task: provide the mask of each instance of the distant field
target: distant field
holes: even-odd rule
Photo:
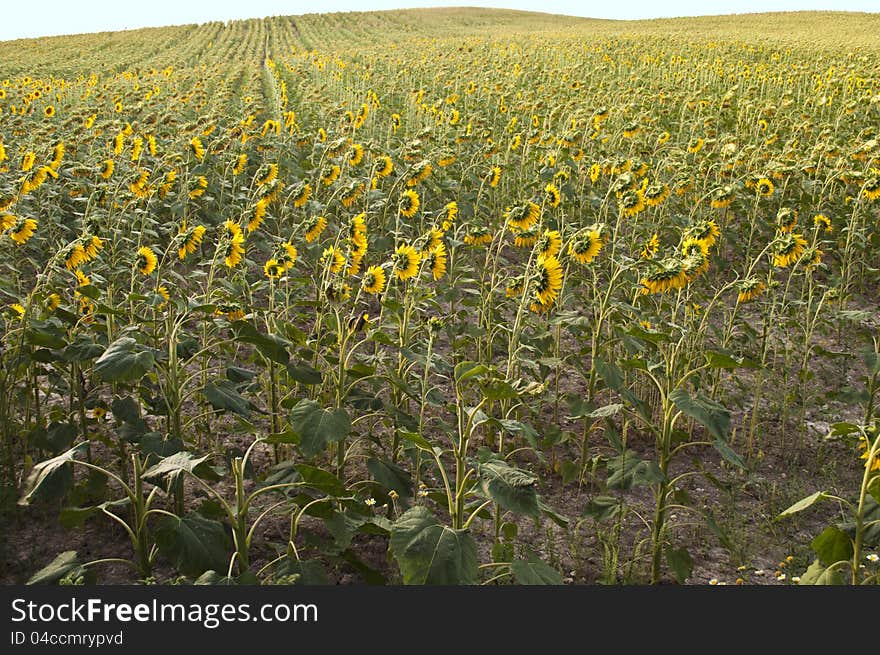
[[[771,584],[877,583],[880,540],[880,344],[878,299],[880,260],[880,14],[792,13],[619,22],[500,10],[436,9],[276,18],[0,42],[0,580],[14,582],[395,583],[417,584],[708,583]]]

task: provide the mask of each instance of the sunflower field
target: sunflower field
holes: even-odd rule
[[[461,9],[295,16],[0,43],[0,578],[7,583],[388,584],[878,584],[880,545],[880,16],[824,13],[624,23],[502,11]]]

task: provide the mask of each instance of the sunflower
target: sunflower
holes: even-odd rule
[[[870,171],[872,176],[868,179],[863,187],[862,192],[863,196],[870,201],[874,201],[880,199],[880,170],[873,168]]]
[[[346,257],[341,253],[339,249],[334,246],[328,246],[322,253],[320,260],[322,264],[329,267],[330,273],[339,273],[347,263]]]
[[[440,213],[438,218],[442,220],[441,229],[445,232],[449,231],[452,227],[457,217],[459,211],[457,202],[451,201],[444,206]]]
[[[151,274],[156,268],[158,261],[157,257],[152,249],[147,246],[143,246],[138,249],[135,265],[138,270],[144,275],[147,276]]]
[[[194,199],[199,197],[203,195],[207,189],[209,184],[207,178],[204,176],[198,176],[196,179],[196,184],[195,188],[190,191],[188,195],[190,199]]]
[[[55,115],[56,111],[53,105],[47,105],[44,109],[44,114],[47,118],[51,118]]]
[[[740,303],[745,303],[750,302],[759,297],[767,288],[765,283],[756,278],[752,277],[738,283],[738,296],[737,301]]]
[[[329,300],[334,303],[342,303],[349,299],[351,294],[351,288],[349,284],[335,278],[334,280],[330,281],[325,288],[325,293],[328,299]]]
[[[552,208],[558,207],[561,201],[561,194],[559,188],[553,182],[549,182],[544,188],[544,198],[547,205]]]
[[[244,319],[246,315],[242,308],[236,304],[220,304],[215,311],[215,316],[225,318],[231,322]]]
[[[157,304],[157,309],[162,310],[167,304],[170,299],[170,295],[169,291],[167,287],[162,285],[157,288],[157,295],[164,299]]]
[[[399,114],[393,113],[390,118],[393,131],[396,132],[399,128],[401,124],[401,118]]]
[[[788,267],[799,259],[804,252],[807,245],[807,242],[801,234],[790,232],[779,234],[773,245],[773,265],[782,268]]]
[[[528,231],[536,224],[540,216],[540,207],[535,203],[531,201],[527,201],[505,211],[504,217],[513,229],[523,231]]]
[[[702,219],[689,227],[682,236],[686,240],[690,238],[703,242],[707,250],[711,248],[716,243],[717,239],[720,235],[720,230],[717,224],[714,220],[710,220]]]
[[[300,208],[304,206],[308,200],[311,194],[311,189],[310,185],[303,181],[301,181],[294,187],[292,192],[293,196],[293,206],[296,208]]]
[[[274,258],[269,258],[264,265],[264,275],[270,279],[277,279],[284,273],[285,269],[283,265]]]
[[[620,198],[619,205],[620,211],[625,217],[630,218],[635,216],[645,210],[646,206],[643,192],[639,190],[634,191],[628,191]]]
[[[387,279],[385,272],[380,266],[371,266],[366,270],[362,279],[362,287],[363,291],[374,296],[380,294],[384,291]]]
[[[653,259],[659,250],[660,243],[658,233],[655,232],[645,244],[640,253],[640,257],[644,259]]]
[[[411,245],[403,244],[397,248],[393,257],[393,270],[398,279],[404,281],[417,275],[421,258],[421,254],[414,248]]]
[[[392,159],[386,155],[382,155],[377,160],[377,166],[374,173],[377,179],[382,179],[390,175],[394,169],[394,165]]]
[[[690,140],[687,146],[687,152],[691,154],[695,154],[701,151],[705,145],[705,141],[701,138],[695,138]]]
[[[261,167],[256,183],[260,187],[268,185],[275,181],[278,175],[279,168],[277,163],[269,163]]]
[[[83,246],[79,243],[74,243],[69,245],[64,258],[65,266],[68,270],[73,270],[78,268],[83,264],[88,262],[89,258]]]
[[[603,235],[604,225],[598,224],[594,225],[584,229],[577,233],[570,242],[568,248],[568,254],[574,258],[579,264],[587,264],[595,258],[601,250],[604,244],[604,239]]]
[[[322,216],[313,216],[305,224],[305,238],[307,243],[311,243],[316,240],[327,227],[327,219]]]
[[[451,153],[447,153],[440,157],[437,162],[439,167],[443,168],[447,167],[451,165],[457,160],[457,156]]]
[[[661,146],[666,144],[670,138],[670,133],[667,131],[663,131],[658,137],[656,143],[657,146]]]
[[[131,153],[130,158],[133,163],[137,163],[142,153],[143,146],[143,142],[142,138],[138,137],[134,139]]]
[[[37,221],[29,218],[27,219],[19,218],[16,222],[10,229],[9,236],[17,245],[24,245],[33,235],[37,227]]]
[[[224,263],[229,268],[234,268],[242,261],[244,254],[244,236],[239,228],[237,231],[232,232],[224,254]],[[236,228],[238,227],[236,223]]]
[[[9,309],[12,310],[13,316],[22,321],[26,312],[25,308],[19,303],[13,303],[9,305]]]
[[[705,246],[704,242],[693,238],[689,238],[684,241],[681,246],[686,275],[689,281],[691,281],[708,270],[709,266],[708,247]]]
[[[321,183],[325,186],[330,186],[338,179],[341,172],[341,167],[336,164],[331,164],[333,165],[324,166],[321,171],[321,177],[320,175]]]
[[[816,228],[821,228],[827,233],[833,232],[833,227],[830,218],[823,214],[818,214],[813,217],[813,223]]]
[[[426,258],[426,264],[432,274],[434,280],[439,281],[445,274],[447,270],[448,256],[447,250],[445,244],[441,241],[431,249]]]
[[[180,246],[178,249],[178,255],[180,260],[184,260],[188,254],[193,254],[200,244],[206,231],[204,226],[198,225],[191,228],[187,228],[185,220],[178,234],[180,241]]]
[[[51,293],[45,300],[45,305],[46,310],[50,312],[54,312],[60,305],[61,301],[59,294],[55,293]]]
[[[348,153],[348,162],[350,166],[354,167],[358,166],[362,162],[364,155],[364,149],[362,145],[354,143],[350,147]]]
[[[783,207],[778,212],[776,218],[777,226],[780,232],[786,233],[792,231],[796,225],[798,216],[798,211],[787,207]]]
[[[663,203],[669,196],[670,192],[669,185],[656,183],[647,187],[644,194],[645,203],[650,207],[656,207]]]
[[[283,242],[276,251],[275,258],[284,268],[285,271],[293,267],[298,258],[298,252],[295,246],[289,242]]]
[[[712,199],[710,202],[711,207],[716,208],[728,208],[732,202],[735,196],[735,190],[733,186],[729,185],[725,185],[714,190],[712,194]]]
[[[197,160],[200,161],[204,158],[205,153],[205,149],[202,142],[198,136],[193,136],[189,143],[193,153]]]
[[[496,188],[498,186],[502,172],[502,168],[496,165],[491,167],[484,178],[486,183],[492,188]]]
[[[421,162],[414,167],[413,172],[406,182],[407,187],[413,187],[426,179],[431,174],[433,169],[431,163],[425,160]]]
[[[651,262],[651,267],[640,282],[642,294],[651,294],[662,293],[668,290],[682,288],[687,284],[688,280],[685,263],[681,259],[670,257],[658,262]]]
[[[238,155],[235,166],[233,167],[232,172],[233,176],[237,176],[241,174],[244,170],[248,160],[248,156],[245,152]]]
[[[24,154],[20,168],[21,172],[27,172],[31,170],[35,164],[36,160],[36,155],[33,151],[29,151]]]
[[[531,229],[526,231],[518,232],[514,231],[514,245],[519,248],[533,247],[537,243],[539,236],[537,229]]]
[[[401,215],[407,218],[412,218],[418,210],[420,205],[420,201],[418,193],[414,190],[408,189],[402,192],[399,199],[398,210]]]
[[[536,251],[538,255],[547,258],[557,256],[562,246],[562,238],[560,233],[556,230],[545,230],[539,238],[535,246]]]
[[[562,268],[556,257],[549,257],[539,256],[537,259],[532,289],[534,299],[530,307],[531,310],[537,313],[547,312],[556,300],[562,287],[563,277]]]
[[[425,256],[436,247],[442,243],[444,232],[436,227],[432,227],[417,241],[417,245],[420,244],[420,251],[424,257]]]
[[[485,246],[492,242],[493,236],[490,230],[484,226],[471,226],[468,230],[463,240],[465,244],[476,247]]]
[[[869,459],[871,452],[871,445],[869,439],[863,435],[860,437],[859,444],[859,448],[862,452],[859,459],[865,460],[865,468],[870,467],[870,471],[880,471],[880,454],[875,453],[873,459],[869,461]]]
[[[767,198],[772,197],[775,191],[775,187],[772,181],[765,177],[761,177],[755,184],[755,189],[757,194],[762,197]]]
[[[53,151],[53,157],[48,166],[53,170],[57,172],[60,167],[64,157],[65,151],[65,145],[63,141],[60,141],[55,144]]]
[[[365,189],[364,183],[355,181],[352,181],[341,197],[341,202],[345,208],[349,208],[354,204],[364,191]]]
[[[623,136],[626,138],[633,138],[641,132],[641,127],[637,121],[626,126],[623,131]]]

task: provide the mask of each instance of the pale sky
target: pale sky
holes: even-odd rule
[[[880,12],[879,0],[653,0],[649,2],[631,0],[624,2],[561,0],[327,0],[321,2],[304,2],[300,0],[16,0],[4,3],[0,20],[0,41],[20,38],[207,22],[211,21],[324,12],[365,11],[404,8],[448,6],[473,6],[518,9],[598,18],[629,19],[773,11],[826,10]]]

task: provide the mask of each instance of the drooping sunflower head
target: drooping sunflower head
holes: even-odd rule
[[[742,303],[751,302],[760,296],[766,289],[766,283],[755,277],[750,277],[738,283],[738,295],[737,302]]]
[[[556,230],[545,230],[538,239],[535,246],[535,250],[539,256],[546,257],[556,257],[561,249],[562,243],[562,238],[560,233]]]
[[[153,250],[147,246],[143,246],[138,249],[135,265],[139,272],[146,276],[150,275],[157,267],[158,260]]]
[[[264,272],[265,276],[271,279],[279,279],[285,270],[284,266],[274,258],[269,258],[264,265]]]
[[[304,181],[299,181],[293,188],[291,194],[294,208],[300,208],[304,206],[309,199],[311,192],[311,188],[309,184]]]
[[[493,235],[490,229],[483,225],[474,225],[469,226],[463,240],[466,245],[477,247],[486,246],[491,243],[493,239]]]
[[[406,244],[401,244],[396,250],[392,259],[393,265],[393,271],[399,280],[404,281],[417,275],[421,259],[421,255],[413,246]]]
[[[813,217],[813,223],[816,228],[824,230],[827,233],[833,232],[833,226],[830,218],[824,214],[819,213]]]
[[[532,294],[531,310],[537,313],[547,312],[554,304],[562,287],[563,277],[562,267],[556,257],[551,257],[538,256],[530,287]]]
[[[785,268],[796,262],[804,253],[807,243],[801,234],[790,232],[779,233],[772,246],[773,261],[773,265],[780,268]]]
[[[439,281],[445,274],[447,270],[448,256],[447,250],[445,244],[440,240],[428,253],[425,261],[428,268],[431,272],[432,276],[435,281]]]
[[[361,144],[353,143],[350,147],[348,153],[348,162],[350,166],[355,167],[362,163],[364,156],[364,148]]]
[[[710,219],[702,219],[692,224],[684,233],[683,238],[686,241],[690,239],[702,242],[707,250],[712,248],[720,235],[720,229],[715,221]]]
[[[552,182],[548,182],[544,188],[544,198],[545,202],[549,207],[554,208],[558,207],[561,202],[561,193],[557,185]]]
[[[406,182],[407,187],[414,187],[429,177],[432,172],[433,168],[430,162],[426,160],[423,160],[415,165]]]
[[[323,185],[326,186],[331,186],[338,178],[341,172],[341,167],[336,164],[330,164],[324,166],[321,170],[320,178]]]
[[[457,202],[451,201],[444,206],[438,217],[441,222],[441,228],[444,232],[448,232],[452,227],[459,213]]]
[[[604,244],[604,232],[605,226],[602,224],[595,224],[579,231],[570,242],[568,248],[568,254],[574,258],[579,264],[587,264],[595,258],[601,250]]]
[[[244,236],[240,229],[236,232],[230,232],[227,237],[225,248],[223,253],[225,265],[229,268],[234,268],[242,261],[244,254]]]
[[[363,193],[365,189],[365,184],[354,179],[348,186],[341,196],[341,202],[345,208],[349,208],[354,204]]]
[[[681,259],[674,257],[669,257],[658,262],[650,261],[650,266],[640,282],[642,294],[651,294],[662,293],[669,290],[682,288],[688,283],[688,277],[685,262]]]
[[[490,167],[490,168],[485,177],[485,180],[489,187],[493,188],[497,187],[500,181],[502,172],[502,168],[497,165]]]
[[[512,229],[525,232],[530,230],[537,222],[540,215],[540,207],[535,203],[531,201],[526,201],[504,211],[504,217],[508,222]]]
[[[655,207],[660,205],[669,197],[670,191],[669,186],[666,184],[655,183],[648,186],[644,192],[644,196],[646,204],[651,207]]]
[[[644,195],[641,190],[635,190],[624,193],[619,202],[619,208],[624,217],[630,218],[635,216],[642,212],[646,207]]]
[[[372,295],[376,295],[380,294],[384,291],[387,279],[385,272],[380,266],[370,266],[365,272],[362,279],[362,288],[364,292]]]
[[[304,223],[305,233],[305,238],[307,243],[311,243],[320,237],[321,233],[327,228],[327,219],[322,216],[312,216]]]
[[[24,245],[32,237],[36,230],[37,226],[37,220],[29,218],[18,218],[9,230],[9,237],[19,246]]]
[[[712,198],[710,202],[711,207],[723,209],[729,207],[732,203],[735,197],[735,189],[733,185],[724,185],[714,190],[712,194]]]
[[[870,171],[870,177],[866,180],[861,192],[865,198],[870,201],[875,201],[880,199],[880,169],[872,168]]]
[[[788,207],[782,207],[778,212],[776,218],[777,229],[781,232],[791,232],[797,224],[798,213],[795,209]]]
[[[659,250],[660,244],[658,233],[655,232],[645,243],[640,253],[640,257],[643,259],[653,259]]]
[[[340,250],[334,246],[331,245],[323,250],[320,260],[325,267],[329,267],[330,273],[339,273],[347,263],[346,258]]]
[[[773,182],[768,177],[760,177],[755,184],[755,190],[758,195],[765,198],[768,198],[773,196],[775,189]]]
[[[400,195],[398,205],[398,210],[401,215],[407,218],[412,218],[417,212],[420,205],[420,201],[418,193],[412,189],[405,189]]]
[[[384,155],[377,158],[376,163],[375,176],[380,179],[387,177],[394,171],[394,165],[391,157]]]

